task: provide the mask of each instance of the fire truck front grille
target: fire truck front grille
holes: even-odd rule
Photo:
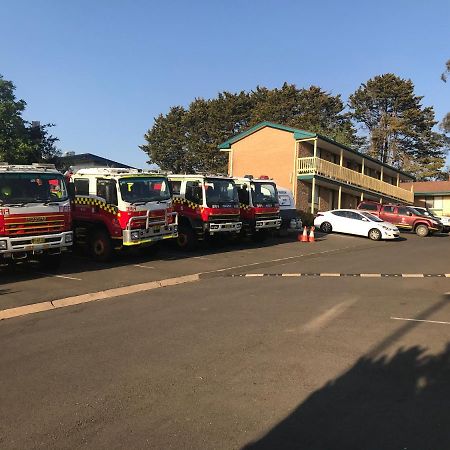
[[[14,248],[14,246],[19,246],[28,245],[32,242],[30,242],[30,238],[22,240],[14,240],[12,244]],[[62,238],[58,237],[51,237],[49,238],[42,238],[45,240],[41,243],[49,243],[60,242]]]
[[[277,219],[280,217],[279,213],[275,213],[277,212],[273,213],[256,213],[255,215],[257,220],[272,219]]]
[[[45,216],[13,217],[5,217],[5,231],[7,236],[16,237],[30,235],[39,235],[52,233],[56,233],[64,231],[64,217],[63,213],[58,215]]]
[[[215,215],[210,215],[208,219],[209,219],[210,222],[216,222],[214,223],[221,222],[230,222],[239,221],[239,215],[232,214],[228,215],[214,214]]]

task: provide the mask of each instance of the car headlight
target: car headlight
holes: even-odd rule
[[[138,240],[139,238],[139,231],[134,231],[132,232],[131,233],[131,239],[134,240]]]
[[[5,240],[0,240],[0,250],[6,250],[7,248],[7,241]]]
[[[73,241],[73,237],[72,233],[70,233],[65,235],[65,243],[72,243]]]

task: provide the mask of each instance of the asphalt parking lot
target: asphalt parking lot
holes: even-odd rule
[[[70,256],[61,270],[49,274],[43,268],[33,265],[2,273],[0,295],[1,310],[103,292],[102,300],[0,320],[0,340],[2,347],[0,410],[0,448],[166,448],[219,449],[240,448],[263,449],[449,449],[450,431],[446,400],[450,393],[450,294],[449,235],[422,238],[404,233],[402,241],[376,242],[348,236],[328,235],[311,244],[301,244],[289,238],[271,240],[262,246],[253,244],[207,249],[187,255],[167,247],[157,254],[124,255],[110,265],[97,264],[77,253]],[[165,287],[148,288],[149,283],[194,275],[198,277]]]

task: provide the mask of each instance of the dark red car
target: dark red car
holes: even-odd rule
[[[405,205],[383,204],[367,201],[363,201],[358,205],[358,209],[365,210],[387,222],[391,223],[398,227],[400,230],[413,231],[420,237],[424,237],[435,232],[442,232],[442,224],[433,218],[424,216],[412,207]]]

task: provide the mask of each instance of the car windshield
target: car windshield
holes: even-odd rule
[[[159,201],[169,200],[171,197],[171,193],[168,181],[165,177],[150,177],[141,176],[137,177],[124,177],[119,180],[119,188],[121,195],[123,201],[131,203]]]
[[[68,199],[68,195],[65,181],[62,174],[48,173],[0,173],[0,205],[35,203],[44,203],[64,201]]]
[[[252,200],[254,205],[263,204],[263,205],[272,204],[278,203],[276,188],[274,183],[265,183],[257,182],[255,183],[251,183]]]
[[[366,212],[358,212],[362,215],[366,217],[372,221],[375,222],[383,222],[383,220],[376,216]]]
[[[409,207],[406,209],[412,213],[412,214],[416,215],[420,215],[422,216],[427,215],[422,212],[411,207]]]
[[[220,179],[216,179],[210,178],[205,180],[204,185],[205,189],[206,201],[207,205],[211,207],[214,205],[236,204],[239,202],[237,189],[234,182],[232,180]]]

